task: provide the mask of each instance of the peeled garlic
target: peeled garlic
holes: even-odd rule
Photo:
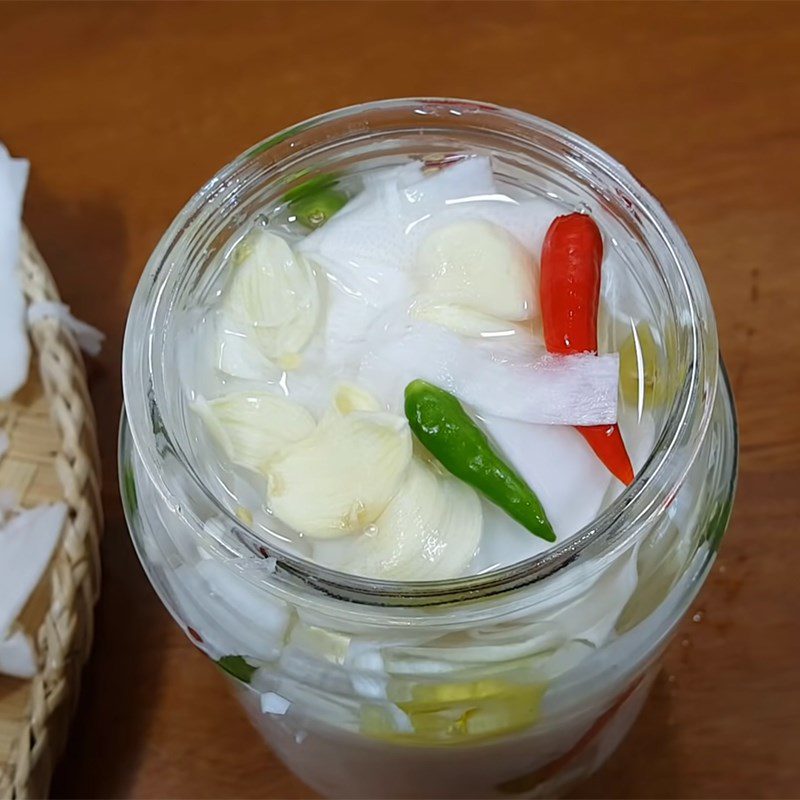
[[[432,232],[422,241],[417,256],[417,269],[421,282],[422,295],[429,303],[461,307],[482,313],[500,320],[521,321],[534,316],[534,273],[532,259],[519,242],[503,228],[482,220],[467,220],[450,224]]]
[[[333,399],[333,404],[335,409],[339,414],[344,415],[357,411],[379,411],[379,404],[373,395],[356,385],[351,383],[342,383],[334,390]]]
[[[291,364],[310,338],[316,325],[320,304],[317,280],[310,263],[302,256],[294,251],[284,239],[273,233],[256,229],[250,233],[241,246],[243,255],[240,263],[232,268],[232,277],[225,293],[223,304],[225,311],[236,324],[243,326],[248,339],[252,339],[264,356],[275,360],[284,366]]]
[[[447,328],[463,336],[481,338],[512,337],[521,332],[520,328],[512,323],[467,307],[449,304],[422,304],[414,309],[414,315],[418,318]]]
[[[418,458],[413,458],[402,486],[384,511],[367,531],[347,541],[317,543],[314,553],[316,559],[327,566],[367,577],[400,580],[433,580],[451,578],[463,574],[473,558],[479,543],[482,529],[482,511],[479,498],[473,489],[448,474],[442,474]]]
[[[280,379],[282,370],[275,362],[268,358],[260,348],[255,337],[251,335],[251,326],[238,324],[232,321],[229,314],[220,314],[215,321],[214,360],[215,367],[228,375],[249,380],[276,381]]]
[[[230,394],[211,401],[199,400],[192,405],[192,409],[202,418],[212,435],[232,462],[253,470],[258,470],[281,449],[312,434],[316,424],[311,414],[303,407],[282,397],[261,392]]]
[[[311,436],[287,448],[266,468],[270,506],[273,512],[286,523],[311,537],[326,538],[342,536],[362,529],[378,517],[398,490],[411,457],[412,444],[410,431],[404,418],[389,413],[355,410],[343,415],[328,415]]]

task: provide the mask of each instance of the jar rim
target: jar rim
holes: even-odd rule
[[[540,135],[566,150],[586,168],[611,181],[622,200],[644,218],[658,237],[662,253],[677,285],[684,293],[680,298],[682,327],[688,332],[686,360],[687,375],[650,456],[632,483],[586,526],[551,549],[530,558],[477,575],[437,581],[413,582],[368,579],[336,571],[271,544],[268,548],[282,573],[324,593],[371,605],[435,605],[496,594],[538,582],[570,564],[624,547],[670,504],[695,459],[709,425],[717,388],[718,350],[713,315],[700,268],[686,240],[658,201],[623,165],[590,142],[564,128],[527,113],[482,102],[443,98],[403,98],[362,103],[325,113],[287,128],[250,148],[215,174],[187,203],[164,234],[149,259],[132,301],[123,346],[123,396],[134,445],[141,456],[148,477],[164,497],[173,497],[169,476],[157,468],[159,436],[170,441],[183,477],[188,477],[235,529],[264,543],[225,506],[202,480],[170,430],[156,431],[152,416],[158,405],[158,356],[153,328],[156,306],[171,302],[164,291],[167,278],[181,268],[172,255],[178,244],[204,216],[215,211],[248,181],[245,172],[254,161],[267,158],[275,164],[303,150],[303,138],[336,124],[353,123],[344,137],[371,133],[369,115],[382,112],[401,113],[408,123],[419,117],[433,117],[441,127],[443,119],[466,116],[470,123],[491,132],[493,123],[510,125],[520,134]],[[131,332],[138,326],[147,326],[146,346]],[[407,125],[391,132],[417,130]]]

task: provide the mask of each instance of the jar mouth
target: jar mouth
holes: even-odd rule
[[[278,180],[298,164],[339,144],[404,134],[422,137],[445,128],[484,137],[495,144],[514,143],[560,158],[600,200],[612,204],[645,239],[672,303],[677,330],[674,370],[682,379],[652,452],[633,482],[589,524],[545,553],[485,573],[441,581],[413,582],[368,579],[330,569],[273,544],[267,547],[280,573],[333,596],[374,605],[431,605],[491,595],[534,583],[573,563],[602,555],[623,547],[668,507],[686,476],[706,435],[716,395],[719,361],[715,325],[707,293],[697,261],[680,231],[657,201],[625,167],[597,147],[568,130],[523,112],[481,102],[438,98],[406,98],[365,103],[330,112],[288,128],[254,146],[222,169],[193,196],[169,227],[149,259],[132,301],[123,345],[123,388],[125,409],[133,441],[148,476],[161,496],[200,531],[204,522],[176,500],[178,482],[189,481],[237,533],[239,542],[225,548],[227,558],[252,557],[254,540],[261,548],[266,544],[224,505],[195,469],[179,432],[162,412],[174,375],[169,375],[160,353],[177,296],[187,281],[186,263],[206,256],[191,234],[217,217],[236,217],[239,194],[259,181]],[[171,472],[158,468],[165,445],[172,452],[176,469]]]

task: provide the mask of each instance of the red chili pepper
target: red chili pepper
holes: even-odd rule
[[[204,643],[204,641],[200,635],[195,629],[191,627],[187,627],[187,630],[191,637],[199,643]]]
[[[587,214],[573,213],[555,218],[547,231],[542,250],[540,282],[540,294],[545,345],[549,352],[567,355],[588,352],[597,353],[597,325],[603,251],[602,236],[595,222]],[[575,426],[598,457],[615,476],[625,484],[633,482],[633,470],[618,425]]]

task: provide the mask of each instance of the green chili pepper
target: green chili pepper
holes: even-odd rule
[[[309,228],[316,228],[322,225],[348,202],[348,196],[335,188],[337,181],[336,176],[323,174],[313,177],[290,190],[284,195],[284,199],[300,223]]]
[[[547,541],[555,542],[556,536],[537,496],[525,482],[493,449],[486,436],[469,416],[455,396],[422,380],[414,380],[405,389],[405,413],[411,427],[419,440],[441,463],[452,474],[475,488],[533,534]]]
[[[317,228],[323,224],[346,204],[349,198],[343,193],[333,189],[325,189],[311,196],[302,198],[290,204],[290,208],[300,223],[309,228]]]
[[[123,490],[128,509],[133,516],[138,512],[138,504],[135,480],[132,464],[127,464],[123,470],[122,483]]]
[[[293,203],[301,199],[307,198],[325,189],[334,187],[337,183],[337,175],[328,173],[328,174],[323,173],[314,176],[295,186],[291,189],[285,192],[283,198],[284,202]],[[301,170],[291,175],[287,180],[287,182],[295,181],[309,174],[309,170]]]
[[[221,669],[244,683],[250,683],[255,672],[256,668],[245,661],[243,657],[239,655],[227,655],[218,659],[217,663]]]
[[[275,135],[256,145],[247,152],[247,157],[252,157],[260,154],[299,133],[306,129],[306,125],[297,125]]]

